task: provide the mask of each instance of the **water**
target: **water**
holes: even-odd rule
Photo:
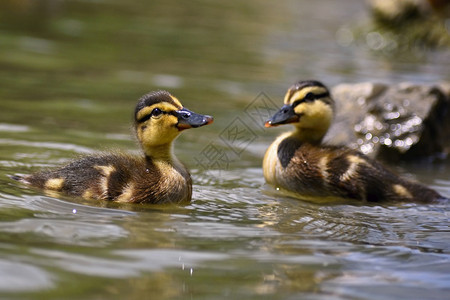
[[[315,78],[330,84],[367,81],[431,83],[450,79],[448,51],[411,52],[387,55],[373,52],[363,43],[353,42],[348,30],[366,19],[365,5],[360,1],[252,1],[227,3],[202,1],[197,3],[130,1],[125,2],[43,1],[38,4],[11,0],[0,3],[0,144],[0,297],[11,298],[71,299],[92,298],[222,299],[446,299],[450,291],[450,238],[448,205],[397,204],[313,203],[287,197],[265,185],[262,177],[261,160],[266,147],[284,128],[265,130],[260,121],[266,110],[255,113],[255,109],[269,103],[280,104],[286,88],[298,79]],[[137,151],[130,121],[135,102],[142,94],[160,88],[168,89],[189,108],[216,117],[213,125],[185,132],[176,142],[176,155],[190,167],[194,181],[193,202],[186,206],[129,205],[76,199],[27,188],[9,179],[6,175],[27,173],[62,164],[77,156],[110,149]],[[449,162],[431,164],[413,163],[394,166],[402,175],[422,182],[450,197]],[[236,140],[232,134],[234,129],[246,129],[245,134]]]

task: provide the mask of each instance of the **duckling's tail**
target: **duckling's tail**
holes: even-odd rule
[[[442,196],[441,196],[433,201],[438,204],[448,204],[450,203],[450,199],[446,197]]]
[[[18,174],[14,175],[6,175],[10,178],[16,181],[18,181],[24,183],[29,184],[29,181],[28,181],[26,176],[22,175],[17,175]]]
[[[449,199],[443,196],[436,191],[428,187],[416,182],[408,181],[410,182],[405,182],[403,183],[404,185],[407,189],[413,196],[415,202],[430,203],[444,203],[449,201]]]
[[[23,179],[23,177],[19,175],[7,175],[8,177],[14,180],[19,181]]]

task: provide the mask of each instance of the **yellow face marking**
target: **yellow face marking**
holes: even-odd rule
[[[324,121],[331,121],[333,117],[333,111],[331,106],[322,101],[315,101],[313,102],[305,102],[298,105],[294,108],[296,114],[302,115],[301,119],[305,117],[311,119],[307,121],[310,121],[314,118],[315,119],[320,123],[324,123]]]
[[[295,92],[290,96],[291,92],[291,90],[288,91],[285,96],[284,101],[285,104],[293,104],[295,101],[303,99],[308,93],[312,93],[318,95],[322,94],[327,93],[327,91],[324,87],[316,86],[309,86],[301,89]]]
[[[177,106],[178,104],[178,108],[176,109],[182,109],[183,107],[180,101],[175,97],[171,95],[170,96],[175,103]]]
[[[176,111],[182,108],[181,104],[180,105],[181,107],[179,108],[178,108],[171,104],[166,102],[162,102],[154,104],[153,105],[145,107],[138,112],[136,116],[136,119],[139,120],[151,113],[154,110],[152,109],[158,108],[166,112]]]
[[[161,153],[167,153],[171,152],[171,142],[178,136],[180,132],[176,125],[178,123],[178,119],[175,115],[167,114],[161,114],[157,117],[153,117],[144,122],[138,123],[136,128],[137,132],[137,136],[141,144],[146,155],[153,157],[157,156]],[[153,109],[158,108],[165,112],[171,112],[179,109],[172,104],[165,102],[160,102],[142,109],[137,115],[137,120],[149,115]],[[160,148],[164,145],[164,149]]]
[[[62,188],[64,183],[64,179],[62,178],[51,178],[46,181],[44,187],[46,189],[60,191]]]
[[[301,137],[304,141],[316,142],[321,140],[328,130],[330,126],[333,119],[333,108],[329,105],[322,101],[317,101],[312,102],[305,102],[301,103],[294,108],[295,113],[300,116],[299,121],[291,124],[300,129]]]
[[[350,164],[350,165],[346,171],[340,176],[340,180],[342,181],[346,181],[350,180],[355,176],[357,175],[357,170],[360,165],[367,164],[367,161],[362,158],[359,157],[354,155],[351,155],[347,156],[347,159]]]
[[[405,198],[409,198],[409,199],[413,198],[412,194],[402,185],[400,184],[394,184],[393,187],[394,192],[400,196]]]

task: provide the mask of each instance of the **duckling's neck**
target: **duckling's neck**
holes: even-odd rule
[[[287,135],[291,138],[294,138],[302,142],[313,144],[320,144],[326,132],[322,129],[303,128],[295,127],[296,128]]]
[[[147,158],[148,158],[154,161],[163,161],[171,163],[175,161],[176,159],[173,152],[173,144],[171,141],[170,143],[144,148],[144,152]]]

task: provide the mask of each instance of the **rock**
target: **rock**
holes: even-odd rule
[[[431,7],[427,5],[426,1],[420,0],[392,0],[388,1],[384,0],[370,0],[369,5],[374,19],[378,23],[384,26],[395,27],[401,27],[404,23],[421,18],[422,16],[427,15],[431,12]]]
[[[333,125],[325,138],[325,142],[332,144],[343,144],[359,150],[372,157],[392,161],[400,159],[404,160],[443,157],[450,151],[450,83],[444,83],[437,87],[405,83],[390,86],[385,84],[367,83],[343,84],[334,87],[331,91],[336,103],[337,114]]]
[[[450,16],[450,1],[445,0],[369,0],[369,8],[372,17],[370,22],[366,31],[365,39],[368,47],[375,51],[380,51],[390,53],[395,53],[413,50],[418,51],[430,48],[441,48],[445,49],[450,46],[450,36],[448,30],[448,19]]]

